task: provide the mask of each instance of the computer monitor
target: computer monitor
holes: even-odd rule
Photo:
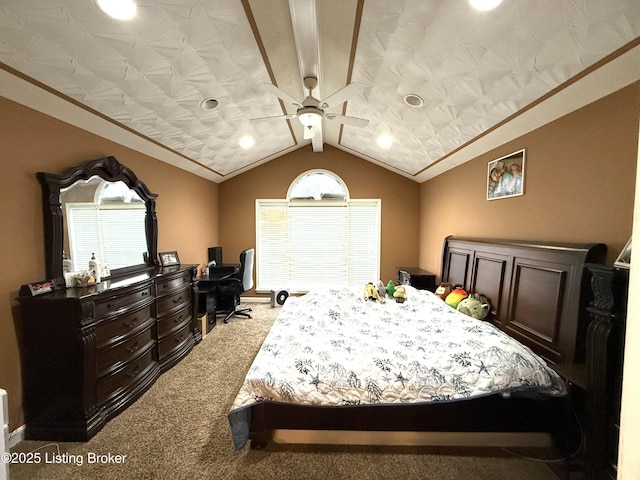
[[[217,265],[221,265],[223,263],[222,260],[222,247],[220,246],[215,246],[217,247],[212,247],[208,248],[208,262],[215,261]]]

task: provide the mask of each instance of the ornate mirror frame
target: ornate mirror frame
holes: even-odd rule
[[[134,172],[122,164],[114,156],[110,156],[88,161],[76,166],[69,168],[58,174],[38,172],[37,177],[42,187],[46,272],[47,278],[60,282],[64,286],[63,272],[64,220],[60,197],[61,190],[69,187],[79,180],[87,180],[95,175],[107,181],[121,181],[137,193],[146,205],[145,228],[148,257],[146,263],[136,266],[123,268],[113,272],[114,276],[123,273],[146,267],[158,265],[157,254],[157,243],[158,235],[156,209],[156,199],[158,195],[150,192],[146,185],[138,179]]]

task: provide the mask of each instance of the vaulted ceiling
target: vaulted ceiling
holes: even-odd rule
[[[92,0],[0,0],[0,93],[85,128],[98,130],[105,136],[121,136],[121,141],[218,183],[297,148],[310,148],[289,96],[300,102],[310,93],[303,87],[303,77],[314,76],[319,80],[312,97],[322,100],[353,82],[361,87],[344,101],[323,109],[322,141],[415,180],[424,181],[491,147],[640,79],[640,2],[636,0],[504,0],[495,10],[483,12],[474,9],[464,0],[137,0],[137,16],[124,22],[106,16]],[[345,125],[328,114],[344,115],[369,120],[366,126]],[[80,119],[88,114],[117,128],[119,133]],[[292,117],[256,122],[251,119],[285,115]],[[207,99],[214,109],[203,109],[200,104]],[[248,139],[254,142],[248,149],[239,144]],[[57,97],[54,102],[45,100],[45,95]]]

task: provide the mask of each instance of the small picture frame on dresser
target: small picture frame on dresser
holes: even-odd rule
[[[632,239],[630,238],[618,256],[614,264],[615,267],[629,269],[631,265],[631,257]]]
[[[48,293],[58,289],[57,286],[53,280],[43,280],[43,281],[27,284],[22,286],[20,290],[20,296],[36,296]]]
[[[170,251],[168,252],[160,252],[158,254],[161,266],[166,266],[179,265],[180,263],[177,251]]]

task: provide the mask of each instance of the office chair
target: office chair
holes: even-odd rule
[[[252,308],[246,308],[240,309],[236,308],[239,303],[240,295],[253,287],[253,274],[255,249],[251,248],[241,252],[239,257],[240,261],[240,267],[238,271],[223,277],[215,282],[216,293],[217,297],[221,304],[227,303],[233,305],[232,310],[225,316],[224,323],[226,324],[232,316],[239,315],[247,318],[251,318],[250,312]]]

